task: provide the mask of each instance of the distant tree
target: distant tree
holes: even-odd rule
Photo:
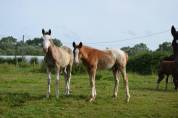
[[[62,46],[62,43],[59,39],[55,38],[54,37],[53,41],[55,45],[59,47]]]
[[[138,44],[134,45],[136,46],[130,47],[129,46],[127,47],[120,48],[123,50],[129,54],[129,55],[133,55],[146,52],[149,52],[149,48],[145,45],[147,44],[142,43]]]
[[[17,40],[17,39],[11,36],[7,36],[9,37],[3,37],[0,41],[0,46],[1,52],[0,53],[3,54],[14,54],[15,52],[15,47]]]
[[[11,36],[7,36],[9,37],[4,37],[0,39],[0,54],[3,55],[23,55],[21,54],[26,55],[43,55],[42,46],[43,39],[41,38],[36,37],[36,38],[31,39],[24,41],[26,42],[21,41],[23,40],[17,41],[17,39]],[[62,45],[61,41],[56,38],[54,39],[53,40],[54,44],[58,46],[62,46]]]
[[[131,50],[132,48],[128,46],[129,47],[124,47],[120,49],[124,51],[129,55],[131,55]]]
[[[30,40],[32,39],[27,40],[26,43],[28,45],[39,46],[43,45],[42,44],[43,39],[41,38],[33,38],[35,39]]]
[[[42,38],[33,38],[35,39],[30,40],[32,39],[27,40],[26,43],[27,45],[40,46],[41,48],[43,40]],[[60,46],[62,45],[61,41],[56,38],[54,38],[53,41],[55,45]]]
[[[163,43],[159,45],[159,48],[155,51],[163,51],[172,53],[172,51],[171,42],[163,42]]]
[[[145,45],[147,44],[141,43],[140,44],[136,44],[132,49],[136,50],[137,51],[149,51],[149,48]]]
[[[8,43],[13,44],[17,42],[17,39],[11,36],[7,36],[9,37],[3,37],[0,41],[0,43]]]
[[[131,47],[127,46],[129,47],[123,47],[120,49],[128,53],[130,51]]]

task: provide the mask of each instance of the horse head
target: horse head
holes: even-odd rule
[[[43,28],[42,31],[43,37],[42,35],[43,43],[43,49],[46,54],[48,51],[48,49],[51,45],[52,38],[51,33],[51,29],[48,30],[50,31],[45,31]]]
[[[78,60],[80,60],[82,56],[81,49],[83,45],[81,41],[77,46],[75,42],[73,42],[73,49],[74,47],[73,51],[74,57],[74,61],[75,63],[79,63],[80,61]]]

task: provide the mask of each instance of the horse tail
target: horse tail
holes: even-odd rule
[[[128,53],[125,52],[126,60],[126,65],[128,62]]]

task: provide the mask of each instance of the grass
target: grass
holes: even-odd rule
[[[60,89],[60,95],[59,99],[55,99],[55,93],[54,82],[55,75],[53,75],[51,86],[51,95],[49,99],[46,98],[47,86],[47,75],[44,73],[40,73],[33,68],[29,67],[20,68],[12,65],[2,64],[4,65],[0,65],[0,117],[11,117],[16,118],[20,117],[27,118],[25,117],[36,118],[110,118],[108,117],[117,118],[158,118],[178,118],[178,93],[174,91],[173,83],[169,83],[168,90],[164,91],[165,82],[161,82],[160,90],[155,90],[156,84],[156,75],[152,75],[144,76],[132,73],[128,73],[129,81],[131,98],[129,103],[125,103],[125,98],[123,81],[121,78],[120,84],[118,98],[114,99],[112,97],[113,87],[114,81],[111,72],[103,71],[99,72],[99,79],[96,80],[97,97],[95,102],[90,103],[86,100],[89,95],[90,91],[88,75],[84,74],[80,75],[73,75],[71,83],[72,94],[69,96],[64,96],[64,81],[62,76],[59,87]]]

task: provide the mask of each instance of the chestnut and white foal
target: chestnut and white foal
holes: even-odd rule
[[[80,41],[79,45],[76,45],[74,41],[73,43],[73,47],[74,47],[73,51],[74,55],[74,62],[78,64],[81,59],[83,63],[87,68],[87,69],[89,76],[91,88],[92,88],[91,93],[90,102],[95,100],[96,96],[95,77],[97,68],[98,69],[112,69],[115,81],[115,83],[113,97],[117,97],[119,82],[119,77],[120,71],[122,75],[124,80],[126,93],[126,101],[129,102],[130,96],[129,92],[128,79],[126,73],[126,65],[128,60],[128,56],[124,51],[120,50],[112,49],[100,50],[86,46],[84,46]]]
[[[51,35],[51,30],[50,30],[47,32],[46,33],[44,29],[42,29],[43,39],[43,49],[45,53],[45,55],[44,59],[47,65],[48,81],[48,88],[47,97],[49,97],[50,93],[51,74],[51,69],[54,68],[56,69],[56,75],[57,73],[56,82],[56,96],[58,99],[59,95],[59,90],[58,86],[60,77],[60,71],[62,70],[64,74],[65,82],[65,94],[68,95],[70,94],[70,87],[71,71],[73,63],[73,54],[71,49],[67,47],[63,46],[62,47],[58,47],[53,43]]]

